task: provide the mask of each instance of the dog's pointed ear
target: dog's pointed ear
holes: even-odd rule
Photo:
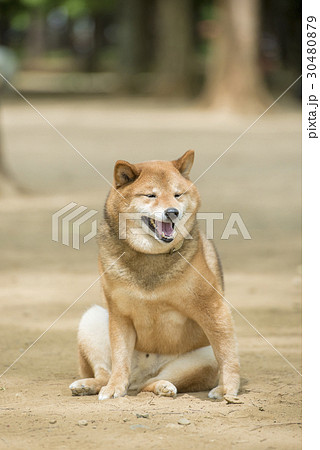
[[[194,160],[194,150],[188,150],[185,154],[178,159],[174,161],[172,161],[173,165],[177,168],[182,175],[187,178],[191,170]]]
[[[129,163],[129,162],[122,160],[120,160],[116,162],[114,169],[114,181],[116,188],[118,188],[127,184],[134,181],[139,175],[139,173],[140,173],[135,165]]]

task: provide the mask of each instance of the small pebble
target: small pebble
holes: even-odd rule
[[[78,423],[79,426],[87,426],[88,424],[89,423],[85,420],[80,420]]]
[[[136,413],[136,417],[139,418],[147,418],[145,419],[149,418],[149,414],[147,413]]]
[[[49,421],[50,424],[54,424],[58,421],[56,419],[52,419]]]
[[[135,425],[131,425],[130,428],[131,430],[142,429],[146,429],[150,428],[146,426],[141,424],[133,424]]]
[[[180,418],[178,421],[178,424],[183,425],[188,425],[192,423],[188,420],[189,419],[184,418]]]

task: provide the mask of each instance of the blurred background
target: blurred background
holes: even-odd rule
[[[301,26],[301,0],[243,0],[239,3],[231,0],[1,0],[0,37],[2,71],[12,74],[18,69],[17,87],[29,92],[56,92],[122,94],[194,97],[201,96],[208,105],[214,106],[220,103],[234,107],[240,102],[232,100],[233,94],[241,94],[241,100],[245,99],[244,108],[253,101],[263,100],[267,92],[276,93],[282,90],[300,73],[301,59],[301,41],[299,37]]]
[[[192,105],[204,109],[231,114],[261,113],[301,72],[301,0],[230,0],[0,0],[0,71],[22,94],[56,99],[60,96],[78,98],[88,96],[108,101],[115,98],[154,99],[158,104],[169,105],[176,101],[184,102],[185,107]],[[300,83],[296,83],[284,100],[299,108],[300,95]],[[0,97],[18,98],[4,80],[0,79]],[[8,175],[3,156],[0,156],[0,184]]]
[[[0,76],[0,372],[6,369],[97,277],[97,246],[94,238],[78,250],[51,240],[51,215],[71,202],[97,210],[102,218],[103,202],[110,188],[103,177],[112,182],[114,162],[122,158],[133,163],[153,159],[176,159],[191,147],[197,155],[190,179],[195,180],[224,152],[229,149],[196,183],[202,199],[201,211],[224,213],[224,219],[215,221],[214,236],[225,269],[226,297],[278,349],[296,366],[300,368],[301,270],[301,85],[299,80],[243,137],[238,137],[301,75],[301,0],[0,0],[0,73],[39,111],[40,115]],[[68,389],[69,382],[77,376],[76,331],[81,314],[90,305],[101,302],[99,288],[96,284],[0,381],[0,395],[7,404],[10,429],[0,435],[18,447],[37,448],[39,436],[49,440],[52,448],[61,447],[74,428],[74,412]],[[234,312],[243,376],[247,381],[250,401],[241,406],[241,421],[231,417],[213,430],[211,424],[197,433],[194,448],[205,447],[199,440],[218,429],[226,436],[238,439],[242,428],[252,448],[258,448],[255,432],[269,448],[299,448],[300,377]],[[221,235],[232,212],[239,212],[252,238],[245,241],[240,234],[221,241]],[[67,415],[64,424],[46,434],[47,400],[51,407]],[[95,420],[113,420],[113,413],[101,408]],[[277,421],[285,425],[268,435],[269,424]],[[171,448],[170,433],[164,429],[163,447]],[[86,399],[78,408],[92,407],[97,412],[93,399]],[[83,161],[78,150],[104,177]],[[186,449],[191,434],[183,433]],[[82,228],[83,236],[91,230],[89,225]],[[38,430],[34,438],[27,431],[34,428]],[[258,431],[248,434],[256,421]],[[64,140],[46,120],[70,142]],[[24,416],[26,407],[32,414]],[[121,440],[127,436],[121,429]]]

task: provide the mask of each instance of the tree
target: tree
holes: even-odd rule
[[[151,58],[149,29],[150,11],[153,5],[150,6],[150,0],[122,0],[120,3],[119,14],[120,18],[118,43],[119,45],[119,73],[121,77],[122,84],[122,88],[130,92],[134,92],[138,90],[137,75],[148,70]]]
[[[206,81],[203,92],[204,102],[210,107],[234,111],[248,112],[260,109],[269,103],[268,97],[259,68],[258,44],[259,40],[259,0],[219,0],[214,2],[216,16],[216,29],[212,36],[211,46],[208,57],[206,76]]]
[[[0,146],[0,197],[6,196],[18,193],[20,190],[19,188],[12,177],[8,172],[4,163],[3,158],[2,148]]]
[[[2,147],[2,140],[1,119],[0,121],[0,196],[9,195],[17,193],[21,190],[7,168],[4,159]],[[17,61],[13,51],[4,46],[0,46],[0,73],[7,79],[11,79],[17,68]],[[5,88],[5,83],[4,79],[0,76],[0,100]],[[1,101],[0,103],[0,114],[1,112]]]
[[[190,87],[190,78],[192,73],[193,35],[192,6],[192,0],[157,0],[155,16],[156,20],[156,37],[155,50],[156,54],[155,69],[155,92],[162,95],[183,95],[188,94]]]

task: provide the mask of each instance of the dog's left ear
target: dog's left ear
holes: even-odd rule
[[[194,160],[194,150],[188,150],[185,154],[178,159],[173,161],[172,160],[173,165],[177,168],[182,175],[187,178],[191,170]]]

